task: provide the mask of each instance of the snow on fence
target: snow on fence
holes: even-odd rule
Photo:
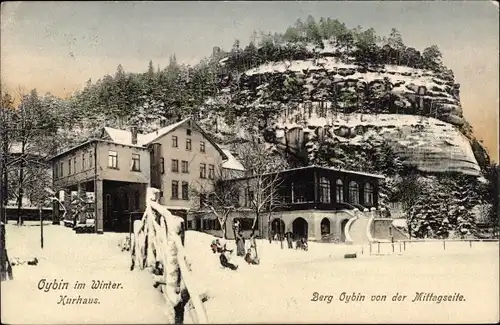
[[[134,231],[132,247],[132,262],[131,271],[137,265],[141,270],[150,267],[155,275],[155,286],[160,286],[168,307],[167,314],[170,318],[168,323],[183,323],[184,317],[184,308],[190,299],[195,310],[191,315],[194,322],[203,323],[208,323],[208,319],[197,287],[187,262],[184,241],[183,219],[171,214],[167,208],[156,202],[156,195],[160,190],[148,187],[146,197],[146,208],[142,219],[134,222]]]
[[[442,254],[459,252],[463,253],[469,251],[474,252],[474,248],[487,249],[489,248],[498,249],[499,239],[447,239],[443,240],[435,239],[414,239],[412,240],[403,240],[391,242],[390,240],[384,241],[376,240],[368,244],[369,254],[372,255],[405,254],[425,254],[429,253],[436,254]]]

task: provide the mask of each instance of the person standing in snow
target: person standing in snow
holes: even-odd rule
[[[238,221],[236,221],[235,224],[235,231],[237,251],[237,256],[244,256],[245,254],[245,241],[240,225]]]
[[[289,231],[285,233],[285,236],[287,241],[288,247],[289,249],[293,249],[293,236],[292,232]]]

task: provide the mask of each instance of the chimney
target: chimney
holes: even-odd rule
[[[137,130],[137,126],[133,126],[131,128],[131,132],[132,138],[131,140],[133,145],[136,145],[137,143],[137,135],[138,131]]]

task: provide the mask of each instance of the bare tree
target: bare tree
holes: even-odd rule
[[[215,170],[213,175],[209,174],[207,179],[201,180],[191,186],[191,196],[193,199],[192,204],[197,210],[201,212],[206,209],[215,215],[219,223],[222,230],[222,237],[227,240],[227,231],[226,226],[229,215],[240,206],[239,202],[240,184],[237,182],[230,181],[231,175],[221,168]]]
[[[245,190],[250,202],[250,207],[253,211],[254,215],[251,237],[252,242],[255,246],[255,233],[261,217],[267,213],[269,223],[273,211],[278,207],[282,206],[283,202],[279,193],[279,189],[283,181],[282,177],[278,172],[288,168],[288,164],[284,157],[271,151],[267,144],[256,139],[239,146],[239,151],[238,155],[243,165],[247,171],[247,178],[244,183]]]
[[[17,211],[18,225],[23,223],[21,212],[23,198],[27,196],[33,196],[37,192],[43,192],[43,188],[50,184],[49,167],[45,161],[50,154],[54,153],[55,147],[55,141],[53,141],[57,130],[57,123],[54,115],[47,103],[43,99],[39,97],[35,89],[30,92],[30,94],[25,94],[23,90],[19,88],[18,95],[20,99],[20,103],[12,118],[12,127],[8,129],[11,148],[6,170],[17,176],[9,179],[17,201]]]

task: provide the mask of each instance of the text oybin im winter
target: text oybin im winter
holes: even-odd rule
[[[81,290],[91,288],[89,289],[96,290],[123,289],[122,283],[114,282],[110,281],[96,280],[92,280],[91,283],[88,283],[76,281],[73,286],[71,286],[72,289]],[[62,290],[66,290],[70,289],[70,283],[62,279],[58,281],[56,279],[49,281],[46,279],[41,279],[38,283],[38,289],[45,292]]]

